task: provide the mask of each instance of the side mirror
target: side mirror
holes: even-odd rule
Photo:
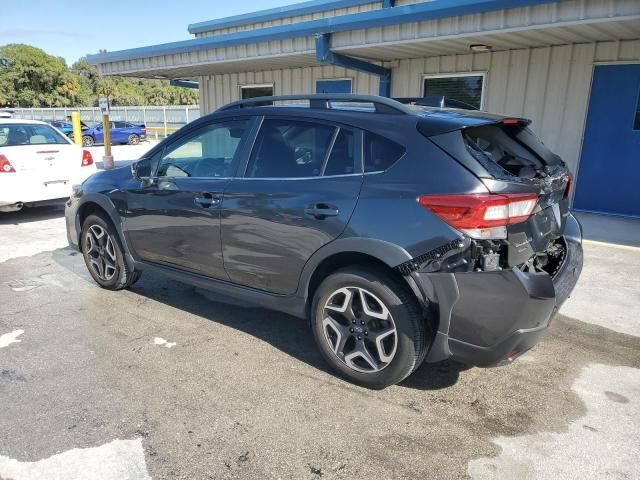
[[[143,158],[131,164],[131,172],[134,179],[142,180],[147,179],[151,177],[152,163],[150,158]]]

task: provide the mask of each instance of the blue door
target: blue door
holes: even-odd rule
[[[579,210],[627,216],[640,217],[640,65],[608,65],[595,67],[590,100],[574,200],[574,209]]]
[[[316,83],[316,93],[321,94],[333,94],[337,93],[342,94],[342,93],[347,94],[351,93],[352,87],[352,81],[349,79],[342,80],[318,80]]]

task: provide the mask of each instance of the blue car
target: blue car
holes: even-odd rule
[[[140,141],[146,139],[146,127],[142,124],[137,124],[121,121],[110,121],[111,141],[114,144],[124,144],[135,145],[140,143]],[[104,135],[102,122],[94,125],[94,126],[82,131],[82,142],[83,146],[89,147],[95,144],[104,142]]]
[[[73,133],[73,128],[72,124],[67,122],[61,121],[52,121],[48,123],[56,128],[66,135],[69,136]]]

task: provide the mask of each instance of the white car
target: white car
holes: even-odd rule
[[[63,133],[46,123],[39,121],[15,119],[0,119],[0,212],[18,211],[25,206],[43,205],[65,200],[71,195],[72,185],[81,183],[97,170],[90,152],[77,146]]]

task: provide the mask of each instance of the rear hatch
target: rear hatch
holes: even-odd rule
[[[428,137],[437,145],[478,177],[490,192],[496,194],[536,194],[537,205],[527,219],[507,226],[507,236],[500,263],[502,267],[523,266],[532,270],[538,270],[546,266],[545,270],[552,274],[555,266],[561,264],[562,258],[553,259],[553,255],[562,256],[562,236],[565,230],[569,208],[570,172],[560,157],[549,150],[529,128],[530,121],[525,119],[493,117],[482,124],[475,119],[473,125]]]

